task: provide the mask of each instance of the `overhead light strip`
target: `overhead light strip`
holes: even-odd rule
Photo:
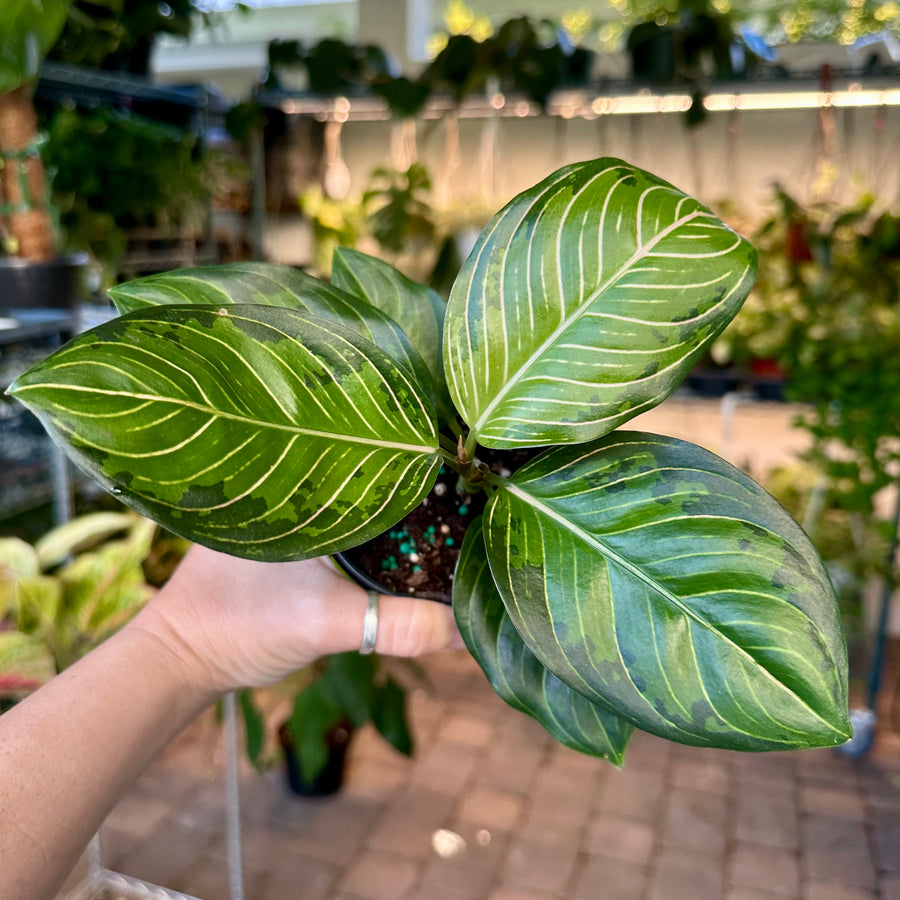
[[[710,112],[733,111],[769,111],[806,109],[886,107],[900,106],[900,88],[877,90],[863,89],[858,85],[851,85],[848,89],[833,91],[811,91],[710,93],[703,100],[703,107]],[[640,115],[666,113],[683,113],[691,107],[692,97],[688,94],[652,94],[648,91],[630,95],[598,96],[590,100],[583,93],[571,92],[551,99],[546,110],[549,114],[567,119],[576,118],[592,119],[608,115]],[[310,98],[288,98],[281,101],[281,109],[288,114],[309,114],[321,120],[383,121],[391,118],[389,108],[378,98],[354,98],[338,97],[328,101]],[[457,108],[450,99],[438,98],[428,104],[422,114],[424,118],[435,119],[454,112],[461,118],[487,118],[496,116],[518,118],[533,117],[541,114],[541,108],[537,104],[518,97],[509,97],[497,92],[489,98],[468,100]]]

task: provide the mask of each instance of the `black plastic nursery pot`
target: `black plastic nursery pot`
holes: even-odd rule
[[[285,761],[288,786],[294,794],[304,797],[325,797],[337,793],[343,785],[346,771],[347,754],[353,734],[352,724],[348,721],[340,721],[326,735],[329,751],[328,759],[324,768],[312,779],[305,779],[299,757],[295,749],[295,741],[286,722],[280,728],[278,734]]]
[[[334,556],[342,569],[363,587],[383,593],[417,597],[449,604],[451,599],[453,575],[468,524],[483,511],[486,499],[484,493],[469,494],[458,490],[459,475],[447,466],[443,466],[433,487],[422,503],[391,529],[360,545]]]
[[[0,258],[0,309],[7,310],[42,308],[73,310],[81,300],[83,271],[89,259],[85,253],[62,256],[47,262],[31,262],[14,257]]]
[[[426,498],[393,528],[358,546],[334,555],[341,568],[361,586],[382,593],[416,597],[451,604],[453,578],[463,540],[469,524],[483,512],[488,496],[482,491],[467,492],[458,473],[445,464]],[[545,448],[537,447],[501,452],[479,447],[479,459],[496,474],[506,477]]]

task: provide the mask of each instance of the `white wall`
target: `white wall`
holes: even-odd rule
[[[418,123],[417,132],[419,153],[434,178],[438,196],[448,196],[456,203],[494,208],[565,163],[602,155],[618,156],[649,170],[713,205],[728,201],[744,218],[753,220],[769,207],[772,183],[778,181],[801,198],[815,197],[824,161],[819,111],[811,110],[711,113],[706,123],[694,129],[687,129],[680,114],[672,113],[637,116],[606,116],[592,120],[539,117],[501,120],[495,142],[489,140],[491,124],[484,120],[460,121],[460,167],[454,171],[447,165],[445,123]],[[882,130],[875,130],[877,112],[873,109],[841,110],[835,113],[837,144],[833,162],[832,196],[850,202],[868,189],[887,202],[900,200],[900,107],[888,110]],[[352,121],[343,127],[342,144],[355,192],[364,190],[373,167],[390,162],[391,124]]]

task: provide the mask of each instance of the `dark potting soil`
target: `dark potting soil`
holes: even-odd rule
[[[480,491],[470,494],[461,490],[459,474],[445,464],[441,469],[435,484],[421,504],[390,530],[365,543],[346,551],[342,555],[350,564],[365,572],[388,592],[396,594],[413,594],[449,602],[453,577],[463,539],[469,523],[483,511],[488,495]],[[478,457],[496,473],[507,476],[538,452],[540,448],[505,452],[480,450]]]

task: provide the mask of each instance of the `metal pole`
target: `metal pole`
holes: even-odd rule
[[[875,638],[875,644],[870,674],[867,701],[868,707],[874,711],[881,683],[891,602],[893,592],[896,586],[892,573],[900,540],[900,481],[896,487],[897,493],[893,518],[893,534],[887,561],[887,569],[884,579],[879,617]]]
[[[51,448],[51,474],[53,498],[52,508],[54,525],[59,526],[67,523],[73,518],[73,506],[71,481],[67,458],[60,446],[53,442]]]
[[[226,816],[226,843],[229,885],[229,900],[244,900],[240,814],[236,699],[234,693],[229,693],[224,700],[224,732],[226,759],[225,784]]]

